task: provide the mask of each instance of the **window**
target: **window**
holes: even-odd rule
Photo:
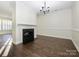
[[[0,20],[0,31],[1,29],[1,18]]]
[[[0,30],[4,30],[2,31],[8,30],[12,30],[12,20],[6,19],[0,19]]]
[[[12,30],[12,21],[9,21],[9,29]]]
[[[2,29],[5,30],[6,30],[6,20],[2,20]]]

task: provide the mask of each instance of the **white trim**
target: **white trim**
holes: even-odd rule
[[[23,43],[22,42],[22,41],[18,41],[18,42],[13,43],[16,45]]]
[[[72,37],[70,37],[58,36],[48,35],[44,34],[37,34],[40,35],[52,37],[62,38],[69,39],[70,39],[71,41]]]
[[[78,52],[79,52],[79,48],[75,41],[73,40],[72,40]],[[79,32],[79,28],[76,28],[72,29],[72,31],[76,31]]]
[[[78,52],[79,52],[79,48],[77,44],[76,45],[75,41],[72,40],[72,41],[74,44]]]
[[[4,44],[0,50],[0,55],[1,55],[6,46],[10,40],[10,37]]]
[[[8,46],[4,52],[2,56],[3,58],[5,55],[5,58],[8,54],[11,46]]]
[[[2,55],[3,56],[7,56],[9,52],[12,45],[12,38],[9,43],[4,52]]]

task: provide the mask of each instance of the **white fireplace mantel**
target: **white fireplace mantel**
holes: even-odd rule
[[[37,25],[29,24],[17,24],[20,26],[35,26]]]
[[[22,38],[23,40],[22,34],[22,30],[25,29],[32,29],[30,28],[34,29],[34,38],[38,37],[36,35],[37,32],[36,25],[24,24],[17,24],[16,29],[16,44],[22,43],[23,42]]]

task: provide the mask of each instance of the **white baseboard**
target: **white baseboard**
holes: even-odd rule
[[[3,54],[2,53],[3,58],[5,55],[5,58],[8,54],[12,45],[12,39],[11,39],[6,48]]]
[[[23,43],[23,41],[16,41],[18,42],[13,42],[13,44],[17,45]],[[34,37],[34,39],[38,38],[36,37],[38,36]]]
[[[22,41],[17,41],[19,42],[13,42],[13,44],[17,45],[22,43]]]
[[[76,45],[75,41],[72,40],[74,45],[75,45],[76,48],[79,53],[79,48],[77,44]]]
[[[43,34],[37,34],[40,35],[52,37],[62,38],[67,39],[72,39],[72,37],[70,37],[58,36],[49,35]]]

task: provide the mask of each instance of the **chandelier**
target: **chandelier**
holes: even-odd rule
[[[44,14],[46,14],[50,12],[49,8],[51,8],[45,4],[47,3],[45,2],[44,1],[44,6],[42,6],[40,12]]]

